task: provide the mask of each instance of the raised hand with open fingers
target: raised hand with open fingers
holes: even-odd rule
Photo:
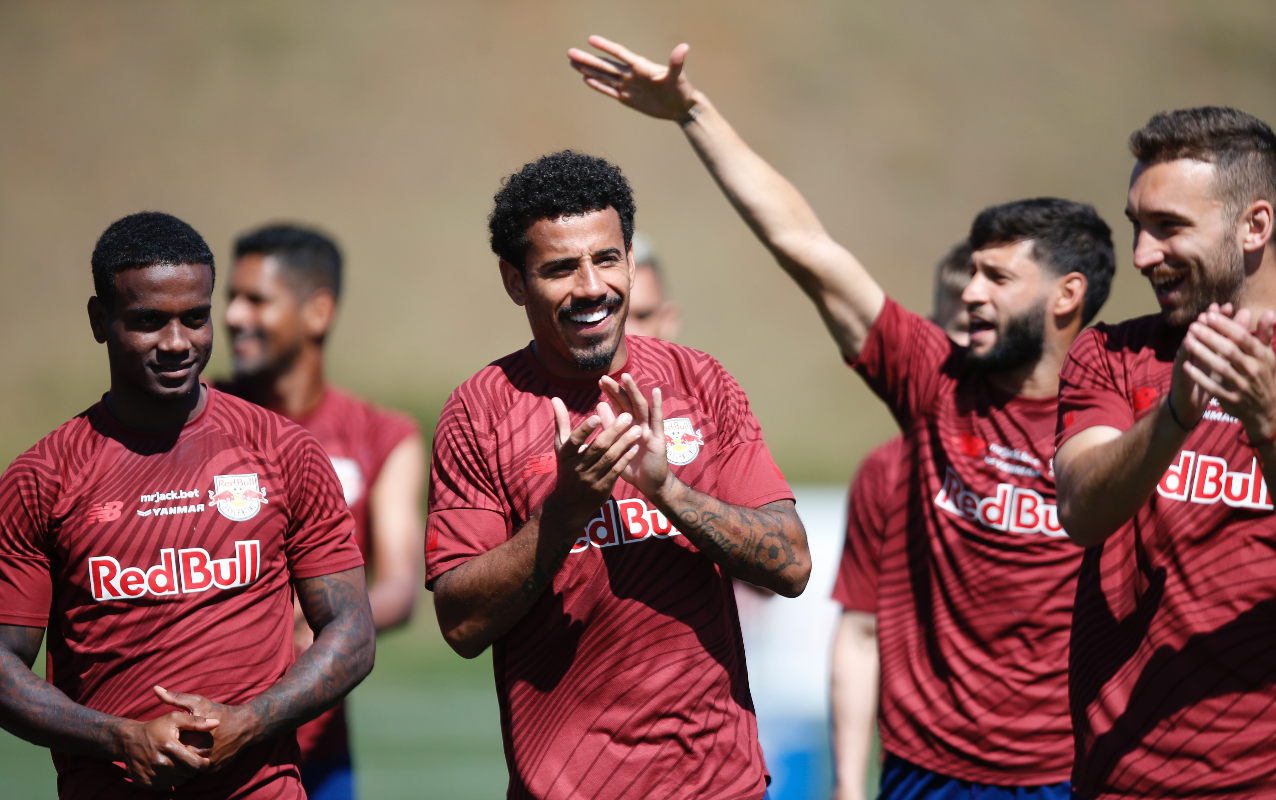
[[[1270,442],[1276,435],[1276,355],[1271,346],[1276,314],[1269,310],[1262,313],[1252,334],[1249,329],[1254,318],[1248,309],[1242,309],[1231,316],[1227,309],[1213,306],[1189,326],[1182,346],[1189,356],[1183,366],[1184,372],[1201,391],[1215,397],[1226,412],[1240,419],[1251,442]]]
[[[637,441],[639,449],[635,457],[621,474],[622,478],[650,498],[654,498],[665,489],[672,476],[668,466],[663,420],[662,396],[660,388],[653,389],[650,402],[646,399],[630,374],[624,372],[619,383],[607,375],[600,379],[600,386],[612,403],[623,412],[630,414],[642,432]],[[608,404],[603,404],[599,407],[601,412]]]
[[[569,531],[578,531],[609,498],[616,481],[628,467],[639,451],[637,443],[642,432],[629,412],[605,420],[599,415],[592,415],[573,431],[566,405],[558,398],[552,398],[556,427],[555,443],[557,451],[558,481],[545,506],[562,515]]]
[[[690,45],[680,44],[672,51],[667,65],[658,64],[632,52],[623,46],[600,36],[590,36],[589,44],[611,57],[604,58],[576,48],[569,49],[568,56],[572,67],[584,75],[584,82],[592,88],[656,119],[685,120],[697,102],[695,90],[682,71]]]

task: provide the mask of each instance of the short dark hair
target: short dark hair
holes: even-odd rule
[[[126,216],[112,223],[98,238],[91,257],[91,266],[96,296],[107,308],[113,308],[115,299],[115,278],[118,273],[131,269],[143,268],[159,264],[194,264],[207,265],[215,278],[215,264],[213,255],[202,236],[190,224],[163,212],[145,211]]]
[[[1087,288],[1082,311],[1082,325],[1092,320],[1107,299],[1115,269],[1115,258],[1110,229],[1092,206],[1056,198],[1035,198],[1012,202],[987,208],[975,217],[968,240],[973,251],[990,245],[1007,244],[1029,240],[1033,241],[1033,259],[1059,276],[1078,271],[1087,278]]]
[[[502,259],[522,269],[528,246],[527,231],[536,221],[614,208],[619,215],[626,249],[630,247],[633,238],[635,209],[631,187],[620,169],[604,159],[569,150],[563,150],[542,157],[525,165],[517,172],[507,177],[496,194],[494,208],[488,219],[491,249]]]
[[[234,253],[236,260],[250,254],[276,258],[284,268],[288,281],[303,300],[319,289],[328,289],[339,300],[342,284],[343,259],[339,248],[331,237],[314,228],[292,223],[272,223],[241,235],[235,242]]]
[[[1214,164],[1216,168],[1215,192],[1231,216],[1239,215],[1248,204],[1260,198],[1276,204],[1276,136],[1268,125],[1254,116],[1230,107],[1205,106],[1157,113],[1143,127],[1131,134],[1129,141],[1130,150],[1139,161],[1148,165],[1182,159],[1190,159]]]

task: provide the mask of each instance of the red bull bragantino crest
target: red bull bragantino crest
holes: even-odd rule
[[[681,466],[689,463],[696,458],[703,443],[703,439],[700,431],[694,428],[689,418],[673,418],[664,420],[664,431],[666,442],[666,452],[668,463]]]
[[[219,475],[214,477],[214,488],[209,491],[209,505],[215,506],[222,515],[234,521],[243,521],[253,518],[260,511],[261,505],[268,502],[265,496],[265,489],[260,487],[256,473],[236,475]]]

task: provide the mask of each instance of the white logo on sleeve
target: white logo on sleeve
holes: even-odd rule
[[[689,463],[696,458],[704,441],[701,432],[694,428],[689,418],[672,418],[664,420],[664,429],[667,461],[671,464],[682,466]]]
[[[253,518],[260,510],[262,504],[268,503],[265,488],[260,488],[257,473],[234,475],[219,475],[214,477],[214,489],[209,490],[209,505],[216,506],[218,511],[225,517],[234,521],[243,521]]]

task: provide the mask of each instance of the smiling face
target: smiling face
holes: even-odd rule
[[[505,261],[499,263],[506,289],[515,303],[525,307],[533,335],[538,359],[551,373],[570,378],[589,378],[609,373],[615,360],[623,360],[624,325],[634,273],[631,257],[625,246],[619,215],[611,207],[579,215],[537,220],[527,231],[528,246],[522,271]]]
[[[156,399],[165,400],[185,397],[198,388],[199,377],[211,354],[213,339],[211,319],[212,270],[207,265],[187,264],[162,264],[125,270],[115,274],[115,296],[113,308],[107,309],[99,303],[91,306],[91,322],[96,340],[107,344],[113,384],[123,381]]]
[[[1224,202],[1213,193],[1216,171],[1213,164],[1187,159],[1151,164],[1137,164],[1132,175],[1126,211],[1134,229],[1134,264],[1150,281],[1167,325],[1184,328],[1213,302],[1237,302],[1245,279],[1245,263],[1234,220],[1230,220]]]
[[[276,257],[251,254],[241,257],[235,264],[228,286],[229,303],[225,313],[225,320],[231,339],[233,371],[237,379],[282,373],[301,350],[305,342],[305,331],[302,318],[302,304],[297,295],[281,274],[284,268]]]
[[[973,274],[961,296],[969,314],[969,348],[966,358],[976,367],[992,373],[1008,371],[1033,364],[1041,356],[1044,345],[1045,305],[1051,285],[1050,277],[1033,258],[1033,241],[1023,241],[1010,244],[993,244],[976,251],[972,254]]]

